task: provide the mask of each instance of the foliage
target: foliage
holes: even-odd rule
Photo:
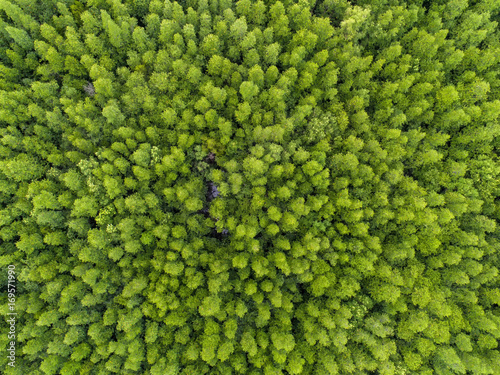
[[[500,2],[491,0],[465,1],[229,0],[122,0],[40,1],[0,0],[0,257],[3,268],[14,263],[17,273],[17,361],[14,369],[2,355],[0,367],[5,374],[435,374],[500,374],[500,296],[499,291],[500,103]],[[4,314],[8,308],[6,292],[1,297]],[[6,271],[0,277],[3,290],[7,289]],[[1,347],[8,347],[7,335],[0,336]]]

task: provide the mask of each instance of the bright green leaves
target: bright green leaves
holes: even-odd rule
[[[266,172],[268,168],[264,162],[252,156],[249,156],[243,160],[243,167],[245,174],[249,179],[253,179],[262,175]]]
[[[443,88],[436,93],[436,98],[438,102],[436,106],[437,111],[438,110],[443,110],[448,108],[452,106],[453,103],[459,99],[459,94],[457,90],[456,90],[454,86],[448,86]]]
[[[345,18],[341,23],[341,30],[343,37],[349,41],[353,41],[365,36],[366,32],[364,29],[371,10],[357,6],[355,6],[347,9],[345,16]]]
[[[417,306],[424,307],[431,301],[432,297],[432,295],[430,289],[424,284],[422,284],[418,283],[414,290],[412,294],[412,299],[413,303]]]
[[[236,195],[240,192],[242,186],[244,181],[244,177],[241,174],[237,173],[233,173],[228,177],[228,181],[230,185],[231,189],[231,192]]]
[[[335,117],[330,113],[319,112],[317,115],[315,110],[314,116],[308,121],[307,127],[305,130],[307,134],[305,138],[308,143],[313,144],[318,142],[326,138],[327,140],[330,135],[334,133],[337,128],[337,122]]]
[[[234,257],[232,261],[233,267],[240,268],[245,268],[247,265],[249,256],[248,256],[244,254],[240,254],[235,257]]]
[[[145,213],[147,209],[147,204],[146,206],[145,202],[142,197],[138,194],[134,194],[125,198],[125,206],[129,212],[138,214]]]
[[[25,296],[26,316],[35,315],[34,327],[54,326],[61,338],[47,337],[47,344],[30,338],[24,350],[35,359],[48,352],[40,367],[45,373],[77,373],[91,368],[112,373],[148,371],[152,374],[203,373],[383,373],[497,373],[496,317],[490,312],[499,304],[497,269],[489,263],[496,248],[498,176],[495,156],[500,108],[495,70],[499,61],[492,2],[433,4],[427,9],[414,2],[410,5],[339,1],[319,4],[252,1],[184,2],[135,0],[126,6],[119,1],[88,0],[88,11],[79,1],[69,8],[60,2],[53,18],[51,5],[40,14],[46,24],[33,20],[41,7],[0,0],[7,45],[0,69],[2,109],[0,180],[3,204],[0,237],[9,262],[27,255],[26,282],[45,284],[40,293]]]
[[[289,187],[285,186],[281,186],[281,187],[277,189],[276,193],[276,197],[281,200],[286,201],[290,199],[292,195],[292,193]]]
[[[282,215],[282,214],[278,207],[272,206],[269,208],[268,209],[268,215],[270,219],[277,222],[281,219]]]
[[[278,252],[273,255],[274,261],[274,263],[278,269],[279,269],[284,273],[282,274],[289,275],[290,273],[290,267],[287,261],[286,255],[282,252]]]
[[[280,44],[275,42],[267,46],[265,52],[264,57],[264,61],[271,67],[276,65],[280,54],[281,48]]]
[[[245,17],[240,17],[231,25],[230,30],[230,34],[233,39],[238,42],[238,41],[242,41],[245,36],[247,32],[248,28]]]
[[[171,108],[168,108],[164,110],[161,116],[161,117],[164,122],[166,126],[171,127],[174,125],[177,120],[177,114],[175,110]]]
[[[240,86],[239,92],[241,94],[244,101],[249,102],[259,93],[259,88],[252,82],[248,81],[244,81]]]
[[[279,0],[269,8],[269,12],[270,20],[269,25],[273,28],[274,34],[276,38],[283,42],[287,41],[287,40],[290,35],[289,20],[286,14],[285,6]]]
[[[36,159],[38,158],[25,154],[20,154],[9,161],[4,161],[0,162],[0,169],[8,178],[18,182],[23,181],[28,181],[40,178],[44,174],[45,169],[41,163]]]
[[[109,237],[109,236],[105,231],[96,229],[91,229],[88,233],[88,243],[98,249],[106,249],[110,242]]]
[[[285,232],[292,232],[298,229],[299,224],[297,219],[293,214],[289,212],[285,212],[282,217],[281,222],[280,220],[282,230]]]
[[[32,50],[34,45],[33,44],[33,40],[25,30],[10,26],[6,26],[5,29],[9,35],[15,42],[17,44],[27,51]]]
[[[124,43],[124,40],[122,36],[122,31],[120,27],[112,20],[108,18],[106,30],[108,34],[110,43],[118,50],[123,47]]]
[[[243,102],[245,103],[241,103],[238,105],[238,109],[239,110],[235,111],[235,117],[238,122],[242,124],[249,119],[250,116],[252,112],[250,104],[247,102]]]
[[[224,362],[228,360],[234,352],[235,350],[234,344],[230,341],[224,341],[219,347],[217,353],[217,358],[222,362]]]
[[[411,338],[416,334],[420,332],[425,331],[430,324],[428,315],[423,311],[413,313],[404,320],[401,321],[398,325],[398,331],[397,335],[402,339],[407,340]]]
[[[20,250],[24,252],[28,255],[32,253],[38,249],[42,249],[44,246],[42,241],[42,237],[37,233],[33,233],[31,234],[21,233],[19,241],[16,242],[16,247]]]
[[[463,333],[459,333],[454,339],[455,344],[460,351],[465,352],[471,352],[473,349],[473,347],[469,336]]]
[[[103,108],[102,112],[103,116],[107,119],[108,123],[115,125],[120,125],[124,123],[125,117],[121,112],[119,108],[118,102],[115,100],[111,100],[113,101],[108,102],[107,106]],[[98,93],[101,90],[97,90]]]
[[[251,267],[257,276],[257,277],[261,277],[265,275],[269,272],[268,266],[270,261],[266,258],[262,256],[255,256],[251,263]]]
[[[193,212],[200,210],[203,206],[203,203],[201,199],[194,197],[193,198],[189,198],[185,201],[185,205],[188,211]]]
[[[44,190],[34,197],[32,201],[34,210],[41,210],[46,209],[55,210],[60,209],[62,208],[59,201],[57,199],[55,195],[45,190]]]
[[[243,350],[243,351],[247,352],[249,356],[255,356],[257,353],[257,344],[253,336],[249,331],[243,333],[240,343]]]
[[[98,204],[94,197],[86,196],[78,199],[75,199],[73,208],[71,214],[76,217],[96,217],[98,209]]]
[[[232,65],[230,60],[226,58],[222,57],[218,55],[213,55],[210,59],[208,63],[207,70],[208,74],[216,77],[220,77],[225,80],[229,79],[231,77],[232,69]]]
[[[142,276],[144,277],[140,277],[133,280],[125,286],[122,292],[122,294],[125,298],[129,298],[137,294],[138,294],[148,286],[148,281],[147,277]]]
[[[391,303],[396,303],[400,296],[401,292],[398,286],[388,282],[377,280],[375,280],[370,283],[369,287],[370,289],[370,293],[372,297],[375,301],[380,302],[385,301]]]
[[[317,173],[321,171],[323,168],[323,166],[319,164],[316,160],[311,160],[302,166],[302,169],[304,173],[308,176],[312,176]]]
[[[452,368],[455,373],[459,373],[466,374],[466,369],[464,365],[459,357],[453,348],[448,346],[442,346],[437,349],[437,354],[434,362],[436,366],[446,369]]]
[[[208,296],[203,299],[203,300],[198,310],[199,310],[200,315],[205,316],[213,316],[217,314],[220,310],[220,306],[221,302],[220,298],[216,296]]]
[[[149,168],[151,161],[151,145],[149,144],[141,144],[137,150],[131,155],[131,160],[135,162],[138,166],[145,168]]]
[[[200,51],[207,57],[211,57],[215,55],[220,55],[221,43],[219,38],[217,35],[209,34],[202,40]]]
[[[147,51],[152,49],[155,44],[155,42],[151,40],[150,39],[146,32],[144,28],[140,27],[135,27],[132,34],[132,38],[134,45],[135,49],[140,53],[142,54]],[[115,42],[117,45],[119,44]]]
[[[274,346],[278,351],[282,350],[286,352],[291,352],[294,348],[296,343],[294,338],[292,334],[279,332],[276,332],[271,334],[271,339]]]

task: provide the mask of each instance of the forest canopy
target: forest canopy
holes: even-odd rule
[[[5,354],[12,340],[2,324],[0,372],[9,374],[283,375],[407,375],[500,374],[500,161],[500,0],[277,0],[0,0],[0,257],[1,313],[8,319],[8,267],[15,266],[16,366]]]

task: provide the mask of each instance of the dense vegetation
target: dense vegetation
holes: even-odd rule
[[[7,265],[14,264],[18,273],[17,367],[11,368],[5,355],[0,356],[2,374],[149,374],[153,375],[244,374],[351,374],[404,375],[500,374],[500,238],[499,234],[500,152],[500,0],[371,1],[323,0],[185,0],[0,0],[0,258],[3,314],[7,313]],[[0,338],[2,354],[10,341],[3,332]]]

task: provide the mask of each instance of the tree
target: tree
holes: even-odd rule
[[[72,216],[81,217],[95,217],[97,214],[98,207],[97,203],[95,199],[89,196],[85,196],[85,197],[75,200],[72,212]]]
[[[201,45],[201,50],[204,55],[208,57],[208,56],[212,56],[220,54],[220,47],[221,43],[217,35],[209,34],[203,39],[203,41]]]
[[[10,26],[6,26],[5,29],[11,38],[20,46],[25,50],[28,51],[32,50],[34,45],[33,46],[33,41],[32,39],[26,31],[26,30]]]
[[[274,346],[278,351],[283,350],[286,352],[291,352],[295,346],[295,341],[292,335],[291,334],[274,332],[276,333],[271,333],[271,339]]]
[[[107,106],[103,108],[102,112],[104,117],[107,119],[108,123],[115,125],[122,125],[125,119],[124,115],[122,114],[118,106],[118,101],[114,100],[110,102],[109,101]],[[99,94],[99,87],[98,85],[97,91]]]
[[[233,342],[229,341],[224,341],[221,346],[219,346],[217,353],[217,358],[222,362],[223,362],[227,361],[234,352],[235,348]]]
[[[242,96],[244,101],[249,102],[259,93],[259,89],[258,88],[253,82],[245,81],[241,83],[240,89],[240,93]]]
[[[242,337],[240,343],[242,348],[248,355],[252,357],[256,355],[258,351],[257,343],[256,343],[254,338],[251,332],[247,331],[242,334]]]
[[[200,307],[199,308],[199,313],[203,316],[213,316],[217,314],[220,310],[220,302],[221,304],[220,298],[219,298],[215,296],[209,296],[204,298]]]
[[[122,36],[122,31],[118,25],[111,19],[107,19],[107,26],[106,28],[110,43],[117,49],[119,50],[123,45],[124,44]]]
[[[434,363],[439,369],[439,367],[447,369],[453,369],[453,371],[460,373],[466,373],[466,369],[459,357],[457,355],[453,348],[447,346],[438,348],[437,353],[436,359]]]
[[[42,164],[38,161],[36,157],[22,153],[13,158],[9,161],[2,161],[0,165],[1,170],[8,178],[18,182],[23,181],[28,181],[42,177],[45,171],[45,169]]]
[[[43,360],[40,366],[40,369],[46,374],[56,374],[62,365],[64,361],[63,357],[53,354],[54,355],[50,355],[45,359]]]

